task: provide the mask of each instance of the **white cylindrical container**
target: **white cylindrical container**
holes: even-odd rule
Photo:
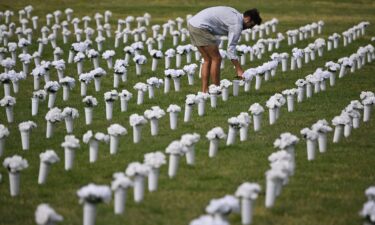
[[[297,102],[302,102],[304,98],[305,89],[304,86],[299,86],[297,89],[297,94],[298,92],[297,97]]]
[[[74,159],[75,155],[75,151],[74,149],[66,148],[64,149],[65,159],[65,170],[67,170],[67,171],[72,169],[73,167]]]
[[[191,119],[192,109],[192,105],[185,104],[184,120],[184,122],[189,122]]]
[[[319,150],[321,153],[325,153],[327,149],[327,133],[319,132],[318,135],[318,142]]]
[[[115,73],[114,75],[113,86],[114,88],[118,88],[119,87],[120,77],[122,75],[118,74]]]
[[[170,126],[171,130],[173,130],[177,129],[177,118],[178,112],[171,112],[169,113],[170,119]]]
[[[287,104],[288,112],[293,112],[294,110],[294,95],[287,95]]]
[[[159,169],[160,168],[151,168],[148,175],[148,190],[151,192],[153,192],[157,190],[158,186]]]
[[[248,138],[248,126],[242,126],[240,129],[240,141],[246,141]]]
[[[50,167],[50,164],[49,164],[45,162],[40,162],[39,172],[38,179],[38,184],[44,184],[46,181]]]
[[[141,64],[137,64],[136,62],[136,75],[140,76],[142,72],[142,69]]]
[[[215,94],[210,94],[210,98],[211,108],[216,108],[217,106],[217,95]]]
[[[119,136],[110,135],[110,154],[112,154],[112,155],[117,153],[119,142]]]
[[[89,142],[89,162],[92,163],[96,162],[98,157],[98,144],[99,144],[97,140],[95,139],[91,139]]]
[[[125,99],[127,98],[121,97],[120,98],[121,112],[126,112],[128,108],[128,101]]]
[[[190,85],[194,85],[194,75],[195,74],[191,73],[186,74],[188,75],[188,84]]]
[[[151,130],[151,134],[152,136],[156,136],[158,134],[158,130],[160,129],[158,129],[159,125],[158,127],[158,122],[159,122],[157,118],[151,118],[150,121]]]
[[[65,117],[65,121],[66,129],[67,133],[69,134],[73,133],[73,118],[69,116],[70,117]]]
[[[346,138],[350,136],[351,134],[352,127],[351,124],[346,124],[344,127],[344,137],[346,137]]]
[[[5,147],[5,138],[3,137],[4,138],[0,138],[0,157],[3,155]]]
[[[288,71],[287,70],[287,59],[286,58],[282,58],[282,62],[281,60],[282,64],[282,72]]]
[[[158,63],[158,59],[154,58],[152,60],[152,69],[151,67],[152,71],[156,71]]]
[[[211,158],[216,156],[218,149],[219,139],[215,138],[210,140],[209,149],[209,157]]]
[[[237,131],[236,130],[236,129],[230,126],[229,125],[229,129],[227,139],[226,145],[230,145],[234,144],[236,136]]]
[[[240,81],[238,80],[234,80],[232,81],[233,87],[233,96],[238,96],[239,92],[239,87]]]
[[[21,136],[22,148],[24,150],[29,150],[30,146],[29,140],[30,132],[29,130],[24,130],[20,131]]]
[[[171,179],[172,178],[176,176],[178,167],[179,159],[179,155],[175,154],[170,154],[169,158],[169,162],[168,175]]]
[[[194,165],[195,163],[195,146],[193,145],[191,146],[187,146],[189,150],[187,151],[185,155],[186,155],[186,160],[188,165]]]
[[[119,188],[114,191],[114,213],[117,214],[123,214],[125,210],[125,206],[127,190],[122,188]]]
[[[113,116],[113,102],[111,101],[106,101],[106,118],[107,120],[111,120]]]
[[[178,69],[181,65],[181,58],[182,58],[181,54],[176,54],[176,66]]]
[[[93,108],[91,107],[84,107],[85,115],[85,121],[86,125],[90,125],[92,123],[93,115]]]
[[[266,188],[265,206],[266,208],[270,208],[273,207],[275,201],[276,195],[276,185],[277,187],[276,181],[271,179],[267,179]]]
[[[48,108],[53,108],[54,106],[55,101],[56,97],[56,93],[54,93],[50,92],[48,96],[49,96],[48,101]]]
[[[340,125],[342,124],[338,125],[335,128],[334,132],[333,143],[338,143],[340,140],[343,132],[344,126],[345,125]]]
[[[81,86],[80,90],[81,96],[86,96],[87,92],[87,87],[86,83],[82,82],[81,81],[81,85],[80,88]]]
[[[334,72],[332,72],[329,78],[330,80],[330,86],[334,86],[335,84],[336,76]]]
[[[259,90],[261,86],[262,78],[261,76],[257,75],[256,78],[255,89],[258,90]]]
[[[366,105],[364,105],[363,120],[363,122],[368,122],[370,119],[370,117],[372,109],[372,105],[368,104]]]
[[[9,172],[9,179],[10,191],[10,195],[13,197],[19,195],[20,189],[20,173],[18,172]]]
[[[307,83],[306,86],[306,96],[307,98],[311,98],[312,96],[313,91],[312,88],[312,84],[311,83]]]
[[[48,121],[47,121],[46,136],[46,138],[51,138],[53,134],[54,128],[54,124],[52,122]]]
[[[69,87],[64,85],[63,88],[63,101],[67,101],[69,98],[70,91]]]
[[[318,81],[314,83],[314,93],[319,93],[320,91],[320,81],[319,83]]]
[[[273,125],[276,121],[276,108],[269,108],[269,121],[270,125]]]
[[[243,225],[247,225],[252,223],[253,207],[253,201],[250,199],[246,198],[242,198],[241,201],[241,220]]]
[[[154,93],[154,87],[152,85],[148,85],[148,93],[149,99],[153,99],[155,94]]]
[[[307,147],[307,159],[310,161],[315,159],[315,154],[316,144],[316,140],[314,140],[306,139]]]
[[[177,78],[173,78],[175,91],[178,92],[179,92],[181,88],[180,85],[180,78],[179,77]]]
[[[249,92],[251,88],[251,81],[249,80],[245,80],[244,85],[244,92]]]
[[[11,92],[10,89],[11,91],[10,84],[11,83],[5,83],[3,84],[4,92],[4,96],[10,96],[11,95],[10,92]]]
[[[144,196],[144,176],[139,175],[135,175],[134,178],[133,183],[134,181],[134,201],[137,203],[141,202],[143,200]]]
[[[144,98],[144,92],[142,90],[138,90],[137,95],[137,105],[139,105],[143,104]]]
[[[168,77],[165,77],[164,80],[164,92],[165,94],[169,92],[170,90],[170,80],[172,80]]]
[[[360,118],[358,117],[353,117],[352,120],[354,130],[355,129],[359,128],[360,124]]]
[[[101,78],[99,77],[95,77],[94,80],[95,91],[98,92],[100,91],[101,87]]]
[[[95,225],[96,215],[96,205],[92,203],[86,202],[84,202],[83,211],[83,225]]]
[[[139,143],[141,139],[141,132],[142,126],[140,125],[137,125],[133,126],[133,143]]]
[[[223,87],[222,90],[222,99],[223,101],[227,101],[229,96],[229,89],[225,87]]]
[[[261,128],[261,126],[262,114],[253,114],[253,119],[254,131],[256,132],[260,130]]]

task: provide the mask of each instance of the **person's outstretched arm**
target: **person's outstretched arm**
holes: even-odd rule
[[[238,60],[239,59],[232,59],[231,61],[233,64],[235,68],[237,75],[237,76],[242,77],[242,76],[244,72]]]

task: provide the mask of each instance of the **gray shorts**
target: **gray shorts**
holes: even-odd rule
[[[188,24],[188,28],[190,36],[191,41],[193,45],[198,46],[199,46],[218,45],[218,41],[216,37],[208,31],[209,30],[197,28]]]

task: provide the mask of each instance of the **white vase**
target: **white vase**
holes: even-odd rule
[[[242,126],[240,129],[240,141],[246,141],[248,138],[248,126]]]
[[[306,86],[306,96],[307,98],[311,98],[312,96],[313,91],[312,88],[312,84],[311,83],[307,83]]]
[[[83,225],[95,225],[96,215],[96,204],[95,204],[88,202],[84,202],[83,211]]]
[[[275,180],[271,179],[266,179],[266,190],[265,203],[265,207],[268,208],[274,207],[273,206],[275,201],[276,195],[276,188],[277,184]]]
[[[141,202],[143,200],[144,196],[144,176],[139,175],[135,175],[134,178],[133,183],[134,181],[134,201],[137,203]]]
[[[127,191],[127,190],[123,188],[119,188],[114,191],[114,213],[117,214],[123,214],[125,210],[126,197]]]
[[[241,220],[243,225],[247,225],[252,223],[253,207],[253,200],[246,198],[242,198],[241,201]]]
[[[56,97],[56,93],[51,92],[47,95],[49,96],[48,101],[48,108],[50,109],[54,107],[54,105]]]
[[[200,99],[198,103],[198,115],[200,116],[204,116],[205,112],[205,101],[204,99]]]
[[[176,176],[178,167],[179,159],[179,155],[175,154],[170,154],[169,158],[169,162],[168,175],[171,179],[172,178]]]
[[[253,119],[254,131],[256,132],[260,130],[261,128],[261,126],[262,114],[253,114]]]
[[[344,127],[344,137],[346,137],[346,138],[350,136],[351,135],[352,125],[350,124],[346,124]]]
[[[91,139],[88,144],[89,144],[89,162],[92,163],[96,162],[98,157],[98,144],[99,144],[97,140],[95,139]]]
[[[143,104],[144,98],[144,92],[142,90],[138,90],[137,97],[137,105],[139,105]]]
[[[69,116],[67,117],[65,117],[65,121],[66,129],[67,133],[69,134],[73,133],[73,118]]]
[[[210,94],[210,98],[211,108],[216,108],[217,106],[217,95],[215,94]]]
[[[28,130],[23,130],[21,131],[20,132],[21,136],[22,148],[24,150],[29,150],[30,146],[29,139],[30,135],[30,131]]]
[[[64,149],[65,163],[64,167],[66,171],[71,170],[73,167],[74,159],[75,155],[75,151],[74,149],[66,148]]]
[[[155,95],[154,94],[154,87],[152,85],[148,85],[148,93],[149,99],[153,99]]]
[[[186,161],[188,165],[194,165],[195,163],[195,146],[193,145],[189,146],[187,146],[189,150],[187,151],[185,155],[186,155]]]
[[[13,86],[13,91],[14,93],[18,93],[19,91],[19,82],[18,81],[14,81],[12,82]]]
[[[240,81],[238,80],[234,80],[232,81],[233,89],[233,96],[238,96],[239,92],[239,87]]]
[[[261,86],[262,78],[260,75],[258,75],[254,78],[256,78],[255,86],[255,90],[259,90]]]
[[[151,134],[152,136],[156,136],[158,134],[158,130],[160,129],[158,129],[159,125],[158,127],[158,122],[159,122],[157,118],[151,118],[150,121],[151,130]]]
[[[153,192],[157,190],[158,186],[159,169],[160,168],[151,168],[148,175],[148,190],[151,192]]]
[[[9,172],[9,179],[10,191],[10,195],[13,197],[19,195],[20,189],[20,172]]]
[[[101,78],[99,77],[94,77],[94,81],[95,91],[98,92],[101,90]]]
[[[114,76],[113,85],[114,88],[118,88],[119,86],[120,78],[120,74],[116,74],[115,72]]]
[[[81,96],[86,96],[87,92],[87,86],[85,82],[81,82],[81,86],[80,90]]]
[[[169,113],[170,119],[170,126],[171,130],[176,130],[177,128],[177,120],[178,112],[171,112]]]
[[[4,92],[4,96],[10,96],[11,95],[10,91],[11,93],[10,83],[5,83],[3,84]]]
[[[180,86],[181,81],[179,77],[177,78],[173,78],[174,86],[175,91],[178,92],[181,90],[181,86],[180,88],[181,84]]]
[[[285,150],[289,153],[291,157],[290,161],[291,165],[291,175],[294,175],[295,167],[296,167],[295,162],[295,147],[294,145],[290,145],[286,147]]]
[[[355,129],[359,128],[360,124],[360,117],[353,117],[352,120],[354,130]]]
[[[152,60],[152,65],[151,69],[152,71],[156,71],[158,63],[158,59],[154,58]]]
[[[299,86],[297,89],[298,94],[297,95],[297,102],[302,102],[304,99],[305,87],[303,86]]]
[[[181,65],[181,61],[182,57],[181,54],[176,54],[176,66],[178,69]]]
[[[318,142],[319,150],[321,153],[325,153],[327,149],[327,133],[319,132],[318,135]]]
[[[319,93],[320,91],[320,82],[318,81],[314,83],[314,93]]]
[[[293,112],[294,110],[294,95],[287,95],[287,104],[288,112]]]
[[[13,106],[7,106],[5,107],[7,119],[8,123],[12,123],[14,120]]]
[[[5,138],[3,137],[4,138],[0,138],[0,157],[3,155],[5,147]]]
[[[191,73],[186,74],[188,75],[188,84],[190,85],[194,85],[194,75],[195,74]]]
[[[34,84],[33,82],[34,86],[34,90],[38,90],[40,87],[40,80],[38,76],[34,76]]]
[[[334,86],[335,84],[336,76],[334,72],[333,71],[330,75],[329,80],[330,78],[330,86]]]
[[[107,101],[105,102],[106,104],[106,118],[107,120],[111,120],[113,116],[113,102],[111,101]]]
[[[282,58],[282,62],[281,60],[282,64],[282,72],[288,71],[287,70],[287,58]]]
[[[222,90],[222,99],[223,101],[227,101],[229,96],[229,89],[225,87],[223,87]]]
[[[344,126],[345,125],[340,125],[342,124],[338,125],[335,128],[334,132],[333,143],[338,143],[340,140],[343,132]]]
[[[140,125],[137,125],[133,126],[133,143],[139,143],[141,139],[141,132],[142,126]]]
[[[276,121],[276,115],[277,117],[276,113],[277,115],[276,110],[278,109],[274,108],[269,108],[269,121],[270,125],[273,125]]]
[[[310,161],[315,159],[316,142],[316,140],[314,140],[306,139],[307,147],[307,159]]]
[[[227,139],[226,145],[230,145],[234,144],[237,131],[236,129],[230,126],[229,125],[229,129]]]
[[[164,92],[165,94],[169,92],[170,90],[170,80],[172,80],[168,77],[165,77],[164,80]]]
[[[92,123],[93,115],[93,108],[91,107],[84,107],[85,115],[85,121],[86,125],[90,125]]]
[[[120,98],[121,112],[126,112],[128,108],[128,101],[125,99],[127,98],[121,97]]]
[[[53,134],[54,130],[54,123],[53,123],[49,121],[47,121],[46,136],[46,138],[51,138]]]
[[[136,63],[136,75],[139,76],[140,76],[142,72],[142,68],[141,65]]]
[[[364,105],[363,120],[363,122],[368,122],[370,119],[372,109],[372,105],[368,104],[366,105]]]
[[[112,155],[117,153],[118,149],[119,141],[119,136],[110,135],[110,154],[112,154]]]
[[[43,162],[41,161],[40,163],[38,179],[38,184],[45,184],[50,168],[50,164],[45,162]]]
[[[216,156],[217,155],[218,149],[219,139],[215,138],[210,140],[209,149],[209,157],[212,158]]]
[[[191,119],[192,109],[192,105],[185,104],[184,120],[184,122],[189,122]]]
[[[244,83],[244,92],[249,92],[251,88],[251,80],[245,80]]]

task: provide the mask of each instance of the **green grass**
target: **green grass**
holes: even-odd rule
[[[14,124],[7,124],[4,109],[0,109],[0,122],[10,129],[11,134],[7,140],[5,153],[0,160],[18,153],[28,160],[30,165],[21,175],[21,195],[12,199],[9,194],[9,184],[5,168],[0,168],[3,180],[0,184],[0,225],[20,224],[25,225],[34,224],[34,212],[38,203],[49,203],[56,211],[64,216],[64,224],[80,224],[82,220],[82,206],[78,204],[76,192],[80,187],[89,183],[109,184],[115,171],[124,171],[129,162],[142,161],[145,153],[159,150],[163,151],[169,143],[188,131],[201,134],[201,140],[197,145],[197,164],[191,168],[181,161],[177,177],[171,180],[167,176],[167,165],[161,169],[159,189],[156,193],[146,193],[144,201],[140,204],[134,204],[130,190],[125,214],[117,217],[113,213],[113,203],[99,205],[97,224],[162,225],[174,225],[185,224],[202,214],[210,199],[233,193],[240,184],[245,181],[258,182],[265,188],[264,172],[269,168],[267,158],[273,151],[273,141],[283,132],[290,132],[299,136],[300,130],[323,118],[330,120],[342,110],[351,100],[358,99],[362,90],[375,91],[374,64],[367,64],[364,68],[337,81],[336,85],[297,105],[295,112],[289,113],[283,107],[280,118],[274,126],[268,125],[268,112],[263,116],[263,129],[257,133],[251,131],[249,140],[228,147],[221,141],[218,157],[208,159],[208,142],[204,136],[213,127],[220,126],[227,130],[227,119],[247,110],[251,104],[258,102],[263,105],[270,96],[287,88],[292,88],[296,79],[304,77],[328,61],[352,54],[361,46],[367,45],[375,32],[372,24],[366,35],[344,48],[324,53],[324,56],[299,70],[282,73],[280,68],[276,77],[263,84],[260,91],[243,92],[236,98],[231,97],[227,103],[219,101],[217,109],[211,109],[207,103],[206,116],[199,118],[195,108],[191,122],[183,124],[183,111],[179,116],[178,130],[171,132],[167,116],[160,120],[160,135],[151,138],[149,124],[143,128],[141,144],[132,144],[132,131],[128,121],[131,112],[141,114],[151,106],[158,105],[165,109],[172,103],[183,106],[186,94],[198,92],[200,85],[198,78],[195,87],[187,86],[187,79],[183,80],[182,90],[179,94],[173,91],[164,96],[162,88],[155,91],[156,98],[150,101],[146,96],[144,105],[137,106],[135,96],[131,101],[128,112],[121,114],[119,102],[114,106],[114,117],[111,122],[105,121],[104,91],[112,90],[112,71],[107,70],[109,75],[102,81],[102,92],[96,93],[92,82],[87,92],[98,98],[99,105],[94,112],[94,123],[89,126],[84,126],[84,114],[78,84],[71,93],[71,101],[62,102],[62,90],[58,93],[56,105],[61,108],[69,106],[79,109],[80,117],[75,122],[75,136],[79,138],[88,130],[105,132],[111,123],[120,123],[128,129],[129,134],[120,139],[120,150],[116,156],[109,155],[109,146],[100,144],[99,160],[93,164],[88,163],[88,146],[82,143],[76,154],[74,169],[69,172],[64,172],[63,151],[60,145],[65,135],[65,123],[57,124],[53,139],[45,139],[45,115],[47,111],[46,102],[41,103],[38,117],[31,117],[30,99],[32,91],[32,77],[21,83],[20,93],[16,95],[15,120]],[[328,153],[318,155],[314,162],[307,162],[305,142],[301,140],[297,147],[297,170],[272,209],[264,208],[264,190],[256,202],[254,224],[356,224],[361,223],[358,213],[365,201],[364,190],[375,183],[373,165],[375,158],[374,129],[374,119],[363,125],[348,138],[337,144],[329,143]],[[15,21],[19,9],[31,3],[34,7],[34,13],[44,22],[44,15],[57,9],[73,8],[75,16],[93,15],[98,11],[112,10],[112,30],[116,29],[116,20],[130,15],[139,16],[148,11],[152,16],[152,23],[163,23],[170,19],[195,13],[206,7],[214,5],[230,5],[241,11],[257,6],[265,21],[275,17],[279,19],[278,31],[282,32],[319,20],[324,20],[326,24],[320,37],[326,38],[334,32],[340,33],[365,19],[374,24],[375,1],[353,1],[252,1],[248,3],[241,1],[172,1],[168,0],[148,1],[53,1],[18,1],[2,0],[0,4],[0,11],[10,9],[16,12]],[[55,149],[62,161],[52,166],[46,185],[38,186],[39,153],[48,149]],[[130,66],[128,72],[129,82],[121,85],[118,90],[126,89],[134,93],[133,85],[155,75],[163,77],[163,62],[155,74],[151,72],[151,60],[148,61],[142,76],[136,78],[134,64]],[[34,120],[39,127],[31,132],[31,150],[22,152],[17,124],[26,120]],[[226,67],[222,72],[222,78],[232,79],[234,72],[227,61]],[[254,67],[268,60],[268,53],[260,60],[256,60],[244,68]],[[68,65],[66,74],[78,78],[75,65]],[[230,224],[240,224],[240,215],[230,215]],[[43,58],[52,60],[51,46],[44,50]],[[291,48],[283,41],[278,52],[290,52]],[[63,59],[67,59],[69,46],[63,46],[60,37],[58,44],[65,52]],[[298,43],[296,47],[305,47],[317,37]],[[113,39],[107,39],[104,49],[113,49]],[[116,57],[123,58],[122,45],[116,51]],[[91,63],[85,63],[85,71],[90,69]],[[35,51],[38,45],[32,45],[29,52]],[[56,72],[52,69],[51,78],[56,79]],[[165,47],[171,47],[170,37]],[[105,62],[101,60],[102,67],[106,68]],[[22,68],[18,63],[17,70]]]

